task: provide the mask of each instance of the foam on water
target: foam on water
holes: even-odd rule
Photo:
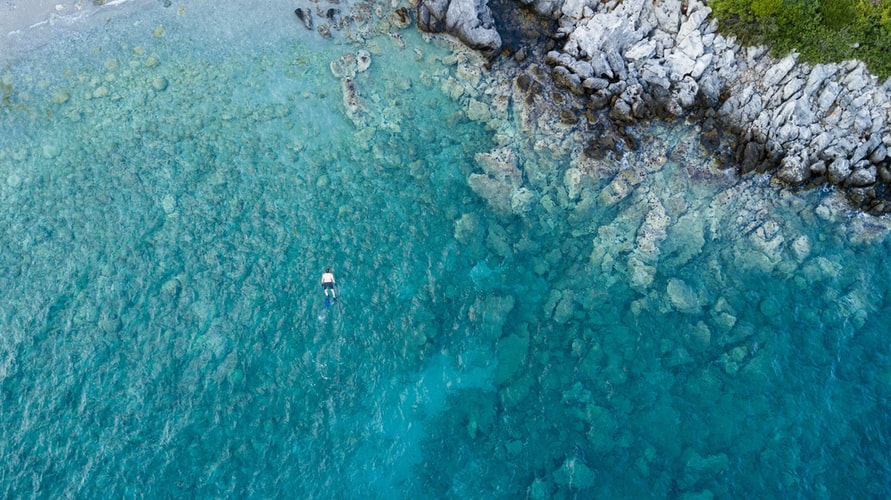
[[[456,73],[447,44],[424,41],[412,28],[393,36],[321,38],[305,30],[283,0],[246,14],[233,3],[194,2],[165,9],[158,3],[26,56],[4,71],[0,123],[0,467],[1,496],[388,497],[517,497],[734,495],[830,497],[861,490],[867,496],[888,496],[888,399],[891,386],[888,243],[882,221],[850,215],[827,192],[780,193],[764,179],[728,176],[699,153],[694,125],[655,123],[633,129],[640,147],[619,160],[607,159],[579,185],[572,184],[571,161],[513,130],[524,185],[534,201],[522,216],[498,214],[467,183],[500,125],[473,122],[453,90]],[[353,76],[364,111],[350,115],[330,63],[363,48],[371,53],[371,68]],[[327,309],[317,279],[330,265],[339,279],[338,303]]]

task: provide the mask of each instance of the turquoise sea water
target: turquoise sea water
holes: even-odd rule
[[[888,497],[891,373],[888,238],[883,222],[847,212],[830,191],[787,192],[760,178],[737,179],[699,152],[693,123],[655,123],[634,128],[639,150],[594,162],[576,184],[573,157],[552,153],[546,137],[521,128],[469,120],[465,100],[448,96],[461,69],[446,43],[424,40],[413,27],[388,35],[324,39],[298,25],[289,2],[273,1],[262,12],[196,1],[109,20],[2,68],[0,139],[0,492],[3,497],[469,498],[784,497]],[[473,191],[469,176],[483,172],[483,154],[505,145],[507,129],[529,202],[518,214],[502,214]],[[329,65],[363,49],[371,55],[371,67],[353,76],[363,110],[351,115]],[[317,280],[331,266],[339,279],[339,303],[327,309]]]

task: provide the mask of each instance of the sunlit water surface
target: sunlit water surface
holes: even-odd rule
[[[494,149],[491,129],[467,119],[460,102],[445,95],[441,83],[455,72],[445,44],[423,41],[414,28],[360,42],[321,39],[294,20],[290,2],[274,1],[260,11],[195,2],[119,17],[3,68],[0,129],[0,497],[486,498],[735,496],[888,497],[891,466],[888,450],[891,374],[888,239],[876,221],[844,213],[825,192],[783,193],[762,179],[727,176],[696,155],[695,126],[683,123],[640,126],[640,148],[609,171],[623,175],[655,157],[661,165],[636,178],[632,195],[604,203],[613,175],[592,176],[579,195],[561,187],[569,158],[548,158],[556,169],[526,181],[536,200],[522,216],[497,214],[468,185],[468,174],[481,171],[476,155]],[[368,115],[354,125],[328,64],[361,49],[369,50],[372,66],[354,77]],[[317,279],[327,266],[339,277],[339,302],[327,309]],[[516,151],[529,170],[548,153],[532,146]]]

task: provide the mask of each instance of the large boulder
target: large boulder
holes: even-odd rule
[[[811,172],[808,164],[797,155],[790,155],[785,157],[781,160],[780,167],[777,173],[778,178],[784,182],[791,185],[797,185],[802,183],[810,178]]]
[[[418,25],[421,30],[436,33],[447,33],[455,36],[470,47],[479,50],[489,56],[495,55],[501,48],[502,42],[500,35],[496,29],[493,17],[487,4],[487,0],[422,0],[418,5]]]

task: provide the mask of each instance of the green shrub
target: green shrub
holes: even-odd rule
[[[881,3],[878,7],[879,11],[880,22],[882,26],[891,31],[891,2],[886,1]]]
[[[783,0],[752,0],[751,5],[751,10],[754,16],[758,20],[763,20],[777,13],[782,5]]]
[[[713,0],[710,5],[714,12],[721,17],[740,16],[747,16],[751,13],[750,8],[751,0]]]
[[[839,30],[849,26],[856,26],[862,23],[863,18],[871,8],[861,0],[824,0],[819,3],[819,10],[823,24],[831,29]]]
[[[768,45],[776,55],[781,56],[793,51],[799,52],[803,61],[814,63],[836,62],[848,59],[859,59],[864,61],[873,73],[882,78],[891,77],[891,0],[708,0],[723,33],[735,35],[741,43],[750,45],[763,44]]]

